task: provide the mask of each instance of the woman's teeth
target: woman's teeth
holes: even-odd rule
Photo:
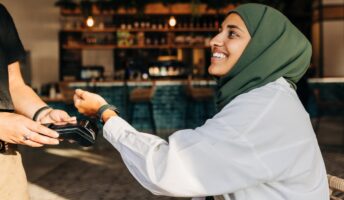
[[[212,57],[217,58],[224,58],[227,56],[225,54],[221,53],[214,53],[213,52]]]

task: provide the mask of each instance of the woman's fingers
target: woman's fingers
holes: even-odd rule
[[[97,94],[86,91],[80,89],[76,89],[75,91],[74,100],[74,104],[78,111],[78,112],[87,116],[91,116],[95,115],[99,108],[103,105],[107,103],[102,97]]]
[[[100,98],[101,98],[100,96],[94,93],[89,92],[84,90],[78,89],[76,89],[75,92],[75,98],[74,100],[78,101],[82,103],[82,102],[95,101]]]
[[[80,89],[76,89],[78,90],[75,90],[74,100],[74,104],[77,109],[79,113],[86,114],[85,111],[86,110],[88,110],[88,105],[87,107],[88,102],[89,101],[85,99],[85,97],[87,92],[83,90]]]
[[[81,107],[82,100],[76,93],[73,98],[75,107],[79,109],[80,105]]]
[[[75,95],[76,94],[78,98],[84,99],[87,93],[88,92],[81,89],[76,89],[75,91]]]
[[[78,101],[80,99],[76,93],[73,95],[73,98],[74,102]]]

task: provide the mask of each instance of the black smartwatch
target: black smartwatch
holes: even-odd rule
[[[97,116],[102,124],[106,123],[102,120],[102,116],[105,110],[106,111],[108,109],[112,110],[118,115],[119,115],[119,111],[117,107],[113,105],[109,104],[106,104],[102,106],[98,109],[97,114]]]

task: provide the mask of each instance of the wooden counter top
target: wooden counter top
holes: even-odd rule
[[[326,77],[322,78],[310,78],[308,79],[308,83],[344,83],[344,77]]]
[[[91,82],[79,81],[77,82],[70,82],[68,83],[69,87],[106,87],[119,86],[123,86],[127,84],[129,86],[150,86],[152,85],[152,81],[126,81],[128,82],[120,81],[103,81]],[[155,80],[156,85],[159,86],[183,85],[188,84],[186,79],[184,80]],[[207,79],[194,79],[196,80],[192,80],[192,85],[193,85],[208,86],[206,85],[212,86],[216,85],[216,81]]]

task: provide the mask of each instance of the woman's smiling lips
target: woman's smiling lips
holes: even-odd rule
[[[218,62],[222,61],[227,58],[228,58],[228,54],[222,51],[216,50],[214,50],[212,54],[211,61],[212,62]]]

